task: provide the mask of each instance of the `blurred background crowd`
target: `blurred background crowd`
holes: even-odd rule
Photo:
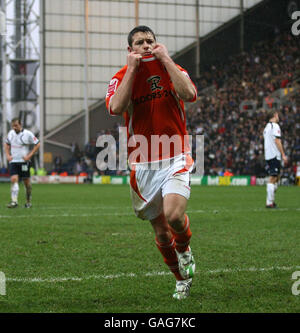
[[[284,148],[289,160],[289,165],[283,170],[290,178],[295,176],[297,166],[300,162],[300,112],[299,108],[300,96],[289,94],[284,98],[277,97],[276,92],[291,87],[300,77],[300,57],[299,40],[289,33],[282,33],[275,31],[274,38],[255,44],[251,51],[230,57],[228,61],[217,63],[204,71],[199,80],[195,81],[198,89],[198,99],[196,103],[187,106],[186,112],[187,128],[190,135],[204,135],[204,167],[206,175],[225,175],[223,174],[265,176],[265,169],[263,143],[263,130],[267,121],[265,114],[267,108],[276,107],[280,112],[280,123]],[[101,149],[96,146],[96,138],[86,145],[84,150],[80,151],[76,143],[72,143],[72,157],[67,163],[63,164],[60,155],[54,159],[53,173],[66,172],[76,174],[86,173],[90,175],[95,173],[104,174],[127,174],[129,171],[113,171],[109,170],[101,172],[97,169],[96,158]],[[118,127],[123,124],[117,124],[114,129],[101,131],[97,135],[110,134],[115,137],[118,151]]]

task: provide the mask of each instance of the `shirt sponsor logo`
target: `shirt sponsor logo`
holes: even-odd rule
[[[167,98],[170,96],[172,96],[172,94],[171,90],[163,90],[165,91],[160,92],[162,91],[153,92],[144,96],[140,96],[140,97],[134,99],[133,101],[134,105],[136,105],[150,101],[155,100],[153,99]]]
[[[164,88],[161,86],[159,86],[159,83],[161,79],[161,77],[157,75],[153,76],[152,76],[147,79],[147,81],[150,85],[151,91],[153,92],[157,90],[161,90]]]

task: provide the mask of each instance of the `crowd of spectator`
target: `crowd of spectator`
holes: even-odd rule
[[[63,158],[59,155],[54,157],[52,174],[70,174],[78,176],[82,175],[83,176],[87,176],[88,180],[92,180],[92,178],[97,169],[96,162],[97,150],[96,145],[96,141],[94,140],[87,143],[82,151],[77,143],[71,143],[71,158],[65,163],[63,163]]]
[[[198,101],[187,109],[187,127],[190,135],[204,135],[204,169],[206,175],[223,175],[226,171],[236,175],[248,175],[265,176],[263,140],[263,130],[266,124],[266,109],[270,107],[277,107],[280,111],[280,125],[282,130],[284,147],[289,159],[289,165],[285,170],[288,174],[293,173],[296,163],[300,161],[300,125],[299,94],[280,100],[270,96],[281,88],[286,88],[295,84],[295,80],[300,77],[300,57],[299,40],[289,33],[278,34],[271,40],[258,43],[249,51],[230,57],[226,62],[213,66],[202,74],[200,79],[196,82],[199,94]],[[84,151],[81,152],[76,144],[72,144],[72,158],[69,162],[75,175],[86,171],[90,176],[94,173],[105,174],[127,174],[129,171],[100,171],[95,159],[100,149],[96,147],[96,139],[85,146]],[[117,166],[118,164],[118,125],[114,129],[107,131],[103,130],[97,135],[110,134],[116,138]],[[194,146],[192,152],[196,152]]]
[[[234,175],[254,175],[261,176],[265,175],[264,165],[263,130],[266,123],[265,110],[270,107],[277,107],[280,111],[280,125],[282,130],[284,147],[290,161],[289,168],[293,168],[295,163],[300,160],[300,150],[299,133],[300,129],[299,96],[280,100],[269,97],[280,88],[290,87],[299,76],[300,58],[299,40],[290,34],[284,33],[276,36],[273,40],[259,43],[250,51],[232,57],[225,63],[218,66],[212,66],[210,72],[205,72],[198,82],[199,99],[196,104],[192,105],[187,112],[187,125],[190,135],[204,135],[205,141],[204,149],[205,163],[204,162],[205,174],[213,175],[222,174],[229,169]],[[213,85],[212,93],[206,88]]]
[[[100,130],[97,134],[97,138],[106,135],[110,136],[115,141],[115,149],[113,146],[105,144],[104,147],[97,147],[97,139],[94,139],[87,143],[82,150],[80,148],[77,142],[70,143],[71,149],[71,158],[67,162],[63,163],[63,158],[59,155],[54,157],[53,162],[53,168],[50,174],[64,174],[80,176],[87,176],[91,182],[93,175],[127,175],[129,170],[117,170],[105,169],[108,161],[107,154],[105,153],[106,158],[102,161],[105,165],[103,166],[100,161],[97,161],[97,157],[101,150],[109,148],[115,150],[109,152],[116,154],[116,168],[119,164],[119,130],[120,124],[116,123],[113,129]]]

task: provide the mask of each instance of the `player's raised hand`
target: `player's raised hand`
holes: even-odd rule
[[[162,62],[166,61],[170,59],[170,57],[168,53],[168,51],[165,45],[158,43],[157,43],[152,51],[152,53],[156,58]]]
[[[135,69],[133,70],[137,69],[140,63],[140,61],[142,57],[142,55],[134,51],[133,51],[129,53],[128,52],[127,58],[127,62],[128,68]]]

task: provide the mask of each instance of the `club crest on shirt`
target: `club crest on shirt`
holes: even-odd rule
[[[150,85],[151,90],[152,92],[157,90],[161,90],[164,88],[161,86],[159,86],[159,83],[161,79],[161,77],[157,75],[153,76],[152,76],[147,79],[147,81]]]

